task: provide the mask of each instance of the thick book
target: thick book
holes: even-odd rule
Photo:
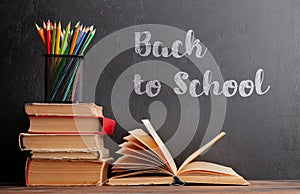
[[[69,116],[56,116],[58,115],[48,116],[41,115],[39,116],[35,115],[31,115],[29,118],[29,124],[28,133],[66,133],[72,134],[85,133],[103,133],[108,135],[112,135],[115,125],[115,121],[111,119],[101,116],[81,116],[77,115]]]
[[[193,162],[193,160],[199,156],[226,134],[222,132],[205,145],[201,147],[189,156],[186,159],[178,169],[176,164],[167,148],[160,138],[151,124],[148,119],[144,119],[143,122],[151,136],[141,129],[137,129],[130,131],[128,136],[124,137],[125,142],[119,146],[122,147],[116,152],[123,155],[115,161],[112,167],[113,176],[108,181],[107,185],[155,185],[164,184],[168,185],[175,184],[195,183],[200,184],[243,185],[247,185],[251,184],[231,168],[218,164],[208,162],[200,161]]]
[[[25,103],[25,112],[27,115],[31,115],[40,116],[40,115],[47,116],[71,116],[75,115],[88,116],[103,116],[103,109],[101,106],[97,105],[94,103],[43,103],[33,102],[31,103]]]
[[[109,158],[109,150],[105,148],[101,148],[103,149],[95,150],[76,150],[72,149],[59,151],[53,151],[49,150],[45,151],[31,151],[30,154],[32,159],[38,159],[57,160],[97,160],[102,159]]]
[[[26,183],[27,186],[80,186],[91,185],[102,186],[107,180],[107,175],[109,164],[107,163],[113,159],[110,158],[99,160],[92,160],[94,161],[87,160],[43,160],[27,158],[26,167],[25,169]]]
[[[86,150],[87,151],[98,150],[104,148],[104,139],[103,134],[37,134],[23,133],[19,133],[19,146],[21,150],[42,151],[82,151]]]

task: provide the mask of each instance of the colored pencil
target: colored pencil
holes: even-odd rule
[[[55,47],[55,54],[59,54],[60,50],[59,52],[60,47],[60,43],[61,29],[61,23],[59,20],[58,25],[56,31]]]
[[[76,65],[74,71],[73,69],[72,74],[66,89],[64,90],[64,94],[62,99],[63,101],[66,100],[67,95],[68,95],[75,77],[76,77],[76,73],[78,69],[79,64],[78,62],[74,65]],[[84,42],[82,47],[80,48],[83,48],[79,51],[80,53],[80,55],[84,55],[84,53],[90,42],[94,35],[96,31],[96,30],[95,28],[92,32],[87,35],[89,37],[87,37],[85,42]]]
[[[71,23],[70,21],[67,25],[64,36],[61,49],[61,54],[65,54],[65,51],[67,47],[67,41],[70,30]]]
[[[85,26],[78,21],[75,26],[71,30],[71,21],[69,21],[64,29],[61,26],[61,21],[51,23],[49,19],[48,22],[42,21],[42,27],[39,27],[37,23],[34,23],[39,37],[46,50],[46,59],[45,74],[46,78],[45,82],[46,86],[45,95],[45,99],[50,100],[64,101],[69,100],[73,100],[78,93],[77,89],[80,72],[81,55],[83,56],[95,34],[96,30],[93,25],[89,26],[90,27]],[[53,54],[58,55],[62,55],[62,57],[52,56]]]
[[[93,31],[94,32],[91,32],[86,43],[85,43],[83,48],[80,54],[80,55],[84,55],[85,51],[89,45],[91,41],[95,34],[96,30],[95,28]]]
[[[45,38],[46,44],[46,50],[47,54],[50,54],[51,41],[50,28],[50,23],[48,20],[46,28],[46,34]]]
[[[52,39],[51,44],[51,54],[55,54],[55,49],[56,35],[56,21],[53,26],[52,34],[51,39]]]
[[[76,44],[76,42],[78,35],[79,30],[79,26],[78,26],[75,31],[72,38],[72,41],[70,45],[69,55],[73,54],[74,49]]]
[[[77,46],[82,36],[83,27],[84,26],[80,25],[78,33],[78,36],[76,40],[76,43],[75,48]]]
[[[44,36],[44,32],[42,28],[41,28],[35,23],[36,28],[39,36],[45,48],[46,48],[45,37]]]

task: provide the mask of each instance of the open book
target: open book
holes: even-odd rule
[[[201,147],[189,156],[178,169],[169,151],[158,135],[147,118],[142,121],[151,135],[151,137],[141,129],[137,129],[130,131],[128,136],[124,137],[125,142],[118,146],[122,147],[116,152],[123,155],[115,161],[112,167],[112,173],[114,174],[108,181],[107,185],[139,185],[162,184],[177,184],[192,183],[215,184],[246,185],[251,184],[241,176],[235,172],[232,168],[212,163],[199,161],[193,162],[194,159],[199,156],[226,134],[222,132],[205,145]]]

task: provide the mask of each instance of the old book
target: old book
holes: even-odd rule
[[[72,149],[60,151],[53,151],[49,150],[45,151],[31,151],[31,158],[34,159],[42,159],[61,160],[97,160],[102,159],[109,158],[109,150],[105,148],[101,148],[103,149],[96,150],[90,151],[92,150],[80,150]]]
[[[25,111],[28,116],[29,120],[29,124],[28,133],[71,133],[75,134],[80,133],[104,133],[109,135],[112,134],[115,125],[115,121],[111,119],[107,118],[103,116],[103,108],[100,106],[93,103],[43,103],[34,102],[30,103],[24,103]]]
[[[107,178],[108,166],[108,162],[112,160],[111,158],[100,160],[43,160],[27,158],[25,173],[26,177],[26,186],[69,186],[94,185],[101,186],[106,182]]]
[[[42,151],[78,151],[82,151],[87,150],[85,151],[98,150],[104,148],[103,134],[37,134],[23,133],[19,133],[19,145],[21,150]]]
[[[242,185],[247,185],[251,184],[241,176],[235,172],[232,168],[213,163],[200,161],[193,162],[194,159],[199,156],[226,134],[222,132],[205,145],[201,147],[189,156],[186,159],[178,169],[169,151],[156,132],[149,121],[146,119],[142,121],[151,135],[149,135],[141,129],[137,129],[130,131],[128,136],[124,137],[125,142],[120,145],[120,150],[116,152],[123,155],[114,162],[112,169],[113,176],[108,180],[108,185],[128,185],[173,184],[198,183],[205,184],[219,184]]]
[[[80,133],[104,133],[109,135],[113,133],[115,122],[114,120],[105,117],[99,116],[41,116],[43,115],[38,116],[34,115],[35,116],[29,116],[29,120],[30,124],[28,129],[28,133],[66,133],[71,133],[75,134]]]
[[[41,116],[39,115],[48,116],[71,116],[75,115],[88,116],[103,116],[103,109],[101,106],[97,105],[94,103],[42,103],[35,102],[31,103],[25,103],[24,109],[25,108],[26,115],[30,115]]]

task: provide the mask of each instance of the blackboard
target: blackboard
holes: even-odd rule
[[[0,7],[2,15],[1,20],[1,92],[0,96],[2,104],[1,119],[2,132],[1,137],[1,150],[2,154],[0,183],[24,183],[24,171],[26,154],[19,150],[17,139],[19,133],[27,130],[29,123],[23,108],[24,102],[43,101],[44,81],[43,55],[44,51],[35,29],[34,23],[49,19],[61,21],[64,26],[68,21],[92,24],[97,28],[97,33],[85,57],[82,70],[83,101],[94,101],[104,107],[104,114],[117,120],[116,132],[105,140],[110,147],[112,156],[117,157],[113,152],[117,149],[116,144],[121,142],[129,127],[137,127],[142,117],[149,117],[165,142],[169,141],[170,150],[176,155],[175,161],[179,163],[210,137],[206,133],[206,129],[211,127],[212,135],[219,130],[226,131],[225,137],[206,153],[201,159],[233,167],[238,172],[247,179],[293,179],[300,178],[300,133],[299,129],[300,119],[299,80],[300,46],[300,21],[299,2],[290,0],[285,1],[273,0],[253,1],[249,0],[241,1],[228,0],[204,1],[90,1],[1,1]],[[255,74],[261,69],[264,73],[262,87],[263,94],[258,94],[256,89],[249,97],[242,97],[238,92],[231,97],[205,95],[195,98],[191,97],[189,91],[182,95],[177,95],[174,91],[174,77],[177,72],[187,72],[190,80],[196,79],[202,82],[206,70],[211,70],[213,79],[234,80],[239,84],[244,80],[255,80]],[[141,56],[135,51],[134,32],[150,31],[153,41],[157,40],[170,47],[175,39],[184,42],[184,37],[189,30],[193,31],[194,35],[208,51],[203,59],[198,59],[199,64],[195,66],[195,53],[180,58],[172,57],[156,57],[152,54]],[[151,97],[145,94],[137,94],[134,90],[134,74],[138,74],[143,81],[160,80],[161,90],[157,96]],[[132,42],[124,50],[116,50],[116,45],[122,45],[123,41]],[[225,102],[220,108],[215,111],[213,105],[217,102]],[[192,134],[184,133],[193,127],[197,129]],[[112,55],[110,59],[103,63],[104,57]],[[145,91],[145,81],[140,90]],[[183,123],[181,130],[175,130]],[[212,114],[216,120],[211,121]]]

